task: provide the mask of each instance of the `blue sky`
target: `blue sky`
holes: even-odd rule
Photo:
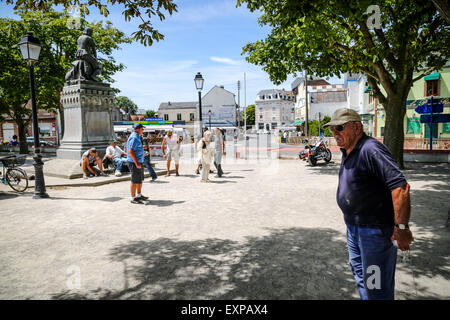
[[[280,88],[291,89],[292,76],[282,85],[276,86],[270,81],[268,76],[260,67],[247,63],[241,54],[243,46],[247,43],[265,38],[269,31],[268,27],[261,27],[257,21],[259,14],[250,12],[246,7],[236,8],[236,0],[175,0],[178,6],[178,11],[161,22],[157,19],[152,20],[155,26],[166,38],[147,47],[135,42],[123,45],[121,50],[114,52],[115,59],[124,64],[127,68],[113,77],[116,81],[113,86],[121,90],[120,95],[125,95],[134,101],[140,108],[156,110],[161,102],[174,101],[196,101],[198,97],[193,80],[196,73],[201,72],[205,80],[203,94],[207,93],[214,85],[224,85],[225,89],[235,93],[237,102],[237,81],[241,80],[241,106],[244,106],[244,71],[246,75],[246,105],[254,103],[256,95],[261,89]],[[136,30],[140,20],[136,19],[126,22],[121,13],[124,8],[110,5],[110,15],[106,18],[98,14],[98,9],[92,8],[87,20],[111,20],[114,26],[129,35]],[[0,2],[0,17],[14,17],[12,6]]]

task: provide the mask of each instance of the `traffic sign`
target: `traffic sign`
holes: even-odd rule
[[[450,114],[435,114],[437,115],[433,115],[432,122],[435,123],[450,122]],[[430,123],[431,121],[431,115],[421,115],[420,120],[421,123]]]
[[[433,104],[433,113],[439,113],[443,112],[443,105],[440,100],[441,99],[435,98],[431,99],[429,99],[426,104],[418,106],[415,110],[416,112],[420,114],[431,113],[432,107]]]

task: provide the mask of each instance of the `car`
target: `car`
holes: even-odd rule
[[[52,142],[44,140],[45,139],[40,139],[40,146],[43,147],[52,147],[56,145]],[[30,146],[34,146],[34,137],[27,137],[27,145]]]

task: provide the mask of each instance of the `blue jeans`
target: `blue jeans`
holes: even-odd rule
[[[347,241],[349,253],[349,260],[352,272],[355,278],[361,300],[394,300],[395,272],[397,256],[397,247],[395,247],[390,239],[393,233],[393,226],[378,226],[364,227],[347,224]]]
[[[148,170],[152,178],[152,179],[156,179],[157,177],[157,176],[153,168],[150,163],[150,156],[145,156],[144,159],[144,164]]]
[[[124,158],[117,158],[119,157],[113,159],[114,164],[115,162],[116,168],[116,173],[117,171],[119,172],[121,171],[123,163],[125,163],[127,160]]]

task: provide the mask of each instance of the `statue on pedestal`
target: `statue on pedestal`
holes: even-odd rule
[[[73,80],[84,80],[99,81],[95,78],[101,71],[101,67],[98,61],[97,57],[96,48],[92,35],[93,30],[91,28],[87,28],[79,38],[78,37],[77,44],[78,49],[76,53],[76,60],[72,62],[72,67],[67,73],[65,79],[69,83]]]

